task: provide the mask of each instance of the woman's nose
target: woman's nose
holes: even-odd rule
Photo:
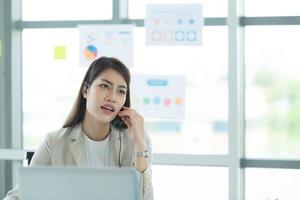
[[[106,97],[106,99],[107,101],[115,103],[116,101],[116,96],[113,91],[109,91]]]

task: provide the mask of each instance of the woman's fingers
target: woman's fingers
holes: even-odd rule
[[[117,115],[121,117],[121,118],[126,124],[129,128],[129,132],[132,137],[133,140],[136,141],[144,141],[144,119],[138,112],[131,108],[125,107]]]
[[[133,109],[126,107],[124,108],[126,109],[124,109],[118,113],[118,117],[119,116],[127,122],[130,123],[130,127],[134,126],[138,126],[142,125],[143,127],[144,123],[144,118],[137,112]]]
[[[121,120],[125,122],[124,123],[128,126],[126,127],[131,127],[132,125],[128,117],[124,116],[120,118],[123,119]]]
[[[139,113],[132,109],[125,109],[121,111],[118,113],[118,116],[123,117],[123,116],[127,116],[132,117],[137,116],[141,118],[142,118],[139,114]]]

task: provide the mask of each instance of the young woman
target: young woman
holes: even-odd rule
[[[151,177],[151,143],[149,137],[145,134],[143,117],[136,111],[130,107],[130,72],[124,64],[115,58],[101,57],[93,62],[86,73],[80,88],[79,93],[73,108],[62,128],[47,135],[45,140],[35,153],[32,159],[30,166],[46,166],[50,165],[55,166],[69,165],[92,167],[134,167],[140,172],[141,180],[141,191],[145,200],[153,200],[153,193]],[[18,200],[17,189],[8,192],[5,200]]]

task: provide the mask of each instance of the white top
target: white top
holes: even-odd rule
[[[85,161],[86,166],[93,167],[104,167],[111,166],[111,161],[110,157],[111,152],[110,148],[111,138],[110,133],[105,140],[101,141],[97,141],[91,140],[84,132],[84,137],[85,157],[86,158]]]

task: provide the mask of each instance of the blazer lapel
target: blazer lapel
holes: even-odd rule
[[[111,145],[112,161],[114,166],[118,166],[119,164],[119,153],[121,152],[121,159],[122,159],[123,149],[123,143],[121,146],[121,151],[120,150],[120,136],[122,137],[123,134],[121,133],[119,137],[119,130],[118,130],[112,126],[111,127]]]
[[[70,148],[75,161],[77,166],[83,166],[84,164],[84,142],[82,133],[82,129],[81,122],[80,124],[74,127],[70,134],[71,141],[71,145]]]

